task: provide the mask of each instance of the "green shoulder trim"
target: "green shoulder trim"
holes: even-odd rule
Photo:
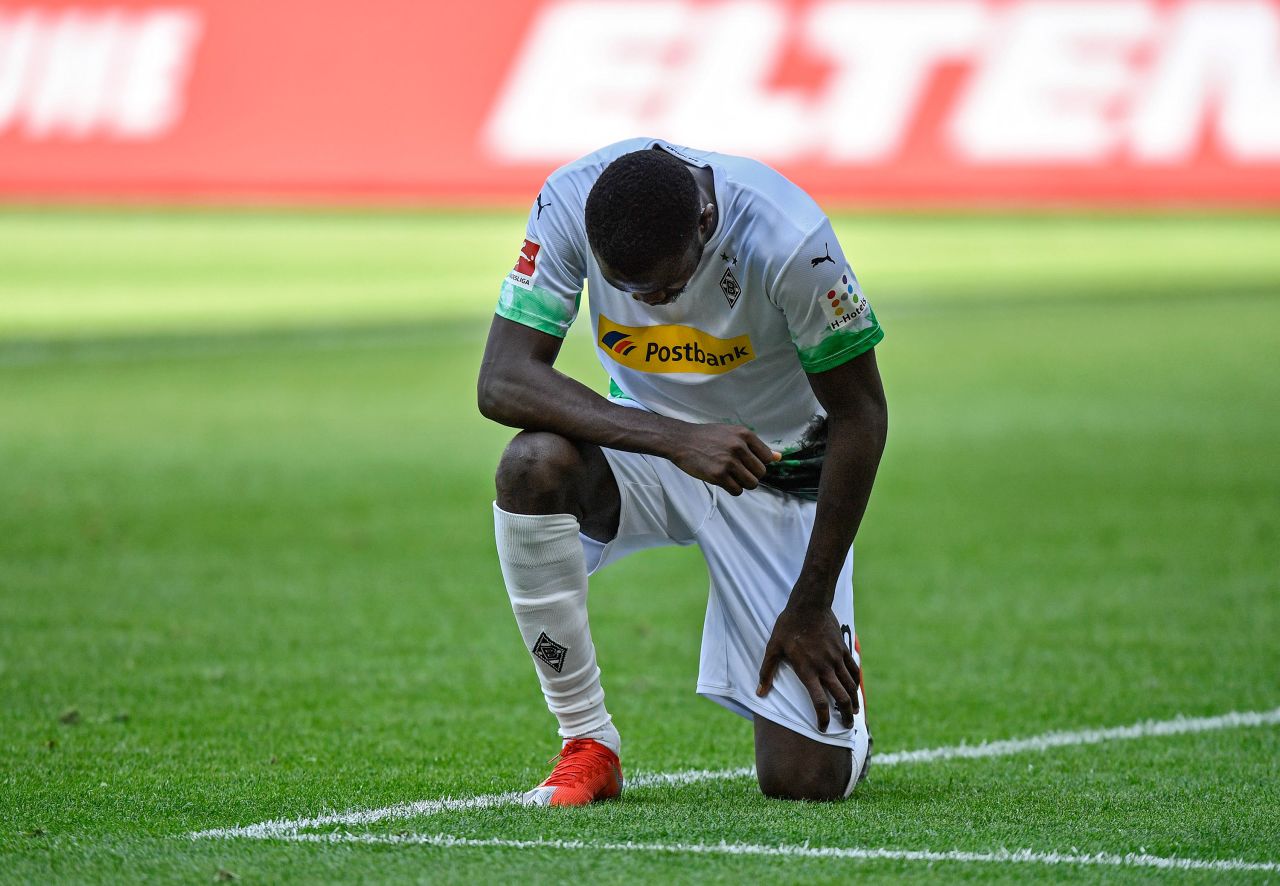
[[[527,289],[515,286],[508,280],[504,280],[496,312],[498,316],[530,327],[559,338],[565,338],[572,322],[581,298],[581,291],[575,295],[573,312],[569,312],[565,298],[536,286]]]
[[[801,365],[807,373],[814,374],[829,370],[849,361],[875,347],[884,337],[883,330],[876,321],[873,313],[868,312],[872,325],[860,330],[849,332],[837,332],[813,348],[797,349]]]

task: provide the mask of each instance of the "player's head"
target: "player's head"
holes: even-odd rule
[[[608,283],[652,305],[665,304],[677,298],[696,271],[715,211],[701,205],[697,183],[686,165],[662,150],[640,150],[620,156],[607,166],[590,191],[584,211],[589,244]]]

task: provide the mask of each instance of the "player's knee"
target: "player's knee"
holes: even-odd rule
[[[848,782],[848,773],[829,771],[828,767],[796,762],[789,765],[785,764],[757,765],[757,776],[760,789],[764,795],[771,798],[798,801],[830,801],[843,799]]]
[[[504,510],[519,513],[560,513],[570,510],[567,498],[575,487],[577,475],[583,468],[583,460],[578,449],[571,441],[554,433],[525,431],[519,434],[509,443],[499,463],[496,479],[498,506]]]

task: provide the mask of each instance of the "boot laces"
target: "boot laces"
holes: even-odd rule
[[[568,786],[584,781],[598,772],[601,764],[608,766],[611,762],[609,758],[611,752],[603,745],[591,739],[574,739],[567,742],[558,754],[548,760],[547,764],[556,763],[552,773],[543,784],[547,786]]]

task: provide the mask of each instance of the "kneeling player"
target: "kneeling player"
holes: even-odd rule
[[[637,550],[663,545],[700,545],[711,576],[697,691],[754,721],[758,783],[769,796],[814,800],[846,797],[866,772],[870,752],[853,615],[852,542],[864,512],[885,440],[886,409],[873,349],[883,335],[825,215],[805,193],[773,170],[747,159],[637,139],[607,147],[553,173],[534,202],[520,258],[504,284],[479,375],[479,409],[493,420],[521,429],[501,457],[494,510],[498,552],[512,607],[564,743],[552,776],[525,796],[530,803],[580,806],[621,792],[620,737],[606,708],[587,616],[588,575]],[[553,368],[563,338],[576,316],[585,280],[597,353],[613,383],[606,399]]]

